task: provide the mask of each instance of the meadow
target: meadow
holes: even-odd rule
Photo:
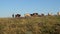
[[[41,17],[37,17],[25,18],[0,18],[0,34],[60,34],[60,16],[43,16]]]

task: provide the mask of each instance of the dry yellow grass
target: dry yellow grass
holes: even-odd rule
[[[60,34],[59,31],[60,33],[60,16],[43,16],[45,17],[41,17],[29,18],[0,18],[0,34]]]

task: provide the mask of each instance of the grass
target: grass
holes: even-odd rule
[[[60,16],[42,16],[44,17],[40,17],[28,18],[0,18],[0,34],[60,34]]]

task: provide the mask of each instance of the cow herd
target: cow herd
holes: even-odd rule
[[[46,16],[44,14],[38,15],[40,14],[36,13],[31,14],[28,13],[24,14],[24,17],[37,17]],[[18,18],[21,17],[21,14],[15,14],[17,15],[12,14],[13,19],[14,18]],[[52,16],[52,12],[51,14],[49,13],[48,13],[48,16]],[[60,12],[58,12],[57,15],[60,15]]]
[[[31,14],[28,13],[24,14],[24,17],[37,17],[44,16],[44,14],[38,15],[40,14],[36,13]],[[13,19],[14,18],[18,18],[21,17],[21,14],[15,14],[17,15],[12,14]]]

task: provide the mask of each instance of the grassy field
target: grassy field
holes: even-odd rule
[[[60,16],[42,16],[44,17],[40,17],[28,18],[0,18],[0,34],[60,34]]]

